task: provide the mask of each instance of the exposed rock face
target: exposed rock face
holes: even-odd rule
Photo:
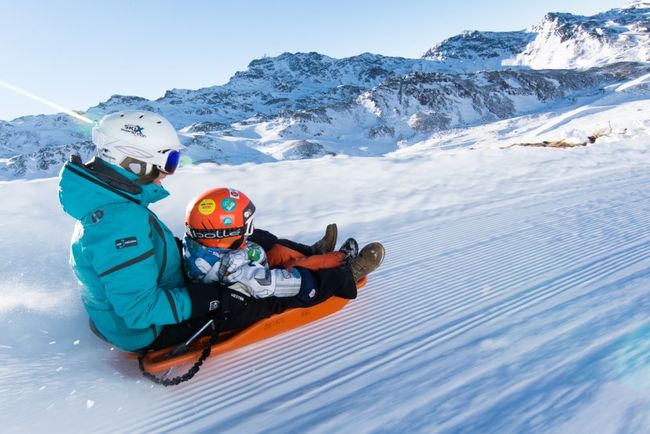
[[[511,32],[490,32],[468,31],[460,35],[448,39],[430,49],[424,54],[424,58],[443,62],[457,71],[472,72],[470,71],[501,69],[503,60],[512,59],[526,49],[527,45],[535,39],[535,34],[523,31]]]
[[[610,10],[590,17],[578,16],[565,13],[548,13],[541,23],[528,30],[535,35],[535,39],[520,53],[514,59],[510,64],[525,66],[538,69],[545,68],[565,69],[570,68],[587,68],[625,61],[644,62],[650,60],[650,2],[637,1],[627,8]]]
[[[0,175],[8,178],[17,177],[31,177],[28,175],[36,173],[43,177],[56,176],[59,172],[63,163],[73,154],[78,153],[85,160],[89,160],[95,153],[95,147],[93,143],[89,141],[65,145],[44,147],[33,152],[20,154],[10,158],[2,165],[0,165]]]
[[[437,131],[475,125],[541,110],[550,105],[572,105],[582,97],[606,92],[607,87],[648,73],[650,21],[650,2],[636,0],[621,9],[615,9],[589,17],[549,12],[538,25],[526,30],[511,32],[466,32],[435,45],[419,59],[407,59],[366,53],[345,59],[336,59],[316,53],[290,53],[253,60],[245,71],[237,72],[227,84],[195,90],[173,89],[155,101],[135,96],[116,95],[86,111],[86,115],[97,121],[105,114],[120,110],[148,110],[163,114],[182,132],[189,157],[195,161],[214,161],[221,163],[264,162],[279,158],[312,158],[330,154],[380,155],[396,148],[398,141],[424,139]],[[85,157],[91,156],[90,127],[62,114],[48,116],[27,116],[8,122],[0,121],[0,178],[53,176],[71,152],[79,152]]]
[[[320,157],[326,155],[335,155],[334,153],[325,151],[324,147],[320,144],[315,142],[305,141],[303,140],[296,143],[289,149],[282,154],[284,159],[298,159],[313,158]]]

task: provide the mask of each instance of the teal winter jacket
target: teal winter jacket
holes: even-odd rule
[[[71,265],[82,287],[81,298],[93,324],[102,337],[123,350],[134,351],[149,345],[159,334],[164,325],[178,323],[190,317],[192,308],[189,294],[185,287],[180,255],[173,234],[146,206],[165,197],[170,193],[157,184],[137,185],[132,182],[136,176],[127,171],[97,159],[87,165],[73,157],[63,168],[60,175],[59,198],[65,212],[78,220],[71,242]]]

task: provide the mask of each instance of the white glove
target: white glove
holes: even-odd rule
[[[243,267],[249,263],[248,255],[247,251],[242,249],[243,250],[237,250],[230,252],[222,257],[218,271],[219,280],[226,283],[232,283],[239,280],[243,272]]]
[[[214,265],[210,266],[208,262],[201,258],[196,258],[195,263],[198,269],[205,273],[201,281],[205,283],[209,283],[218,282],[220,279],[219,274],[221,266],[221,261],[217,261]]]
[[[201,281],[205,283],[210,283],[219,282],[227,284],[229,288],[237,291],[248,297],[252,296],[248,288],[235,280],[229,281],[228,279],[220,278],[220,274],[222,266],[221,261],[217,261],[214,265],[210,267],[210,264],[202,258],[197,258],[195,263],[200,270],[205,273]]]
[[[301,279],[300,274],[296,271],[295,273],[282,269],[269,270],[266,260],[261,263],[248,260],[248,256],[237,253],[230,258],[224,257],[220,271],[222,274],[221,281],[231,284],[230,287],[241,291],[243,289],[255,298],[262,298],[272,296],[287,297],[296,295],[300,291]]]

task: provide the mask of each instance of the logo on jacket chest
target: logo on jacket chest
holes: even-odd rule
[[[129,247],[137,246],[138,242],[137,243],[137,239],[134,235],[133,237],[129,237],[121,239],[115,240],[115,246],[117,249],[121,249]]]

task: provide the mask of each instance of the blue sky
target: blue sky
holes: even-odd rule
[[[589,15],[624,5],[625,0],[489,0],[426,1],[422,0],[363,0],[293,1],[287,0],[191,1],[57,1],[0,0],[0,79],[70,108],[84,110],[115,94],[137,95],[149,98],[158,98],[171,88],[198,88],[226,83],[237,70],[243,70],[252,59],[289,52],[315,51],[337,58],[368,52],[405,57],[419,57],[434,44],[465,30],[503,31],[523,29],[540,21],[546,12],[555,11]],[[26,114],[53,113],[52,109],[0,87],[0,119],[7,120]]]

